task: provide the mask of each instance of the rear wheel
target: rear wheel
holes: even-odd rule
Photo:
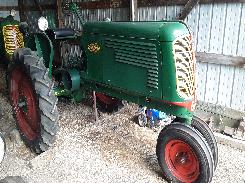
[[[27,145],[38,154],[47,150],[54,142],[56,134],[58,130],[58,118],[57,103],[58,99],[56,98],[52,89],[53,83],[48,76],[48,71],[43,63],[43,59],[36,56],[36,54],[29,49],[24,48],[16,50],[14,57],[14,63],[10,66],[9,75],[9,89],[14,115],[16,121],[17,127],[20,133],[22,138]]]
[[[114,112],[118,111],[123,105],[121,100],[118,99],[101,93],[99,93],[97,91],[96,96],[96,100],[98,105],[97,106],[100,111],[105,112],[111,113]]]
[[[216,169],[218,161],[218,148],[216,140],[212,131],[209,127],[204,121],[199,118],[195,116],[193,116],[192,121],[191,127],[192,126],[200,132],[206,140],[212,152],[213,157],[214,161],[214,168]]]
[[[211,151],[208,145],[204,139],[199,132],[190,127],[180,123],[175,123],[167,126],[163,129],[159,135],[157,143],[156,151],[158,159],[159,164],[163,172],[163,174],[168,181],[177,183],[182,182],[188,182],[196,183],[203,182],[207,183],[211,182],[214,170],[213,165],[213,160]]]

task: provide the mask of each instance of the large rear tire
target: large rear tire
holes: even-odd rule
[[[9,90],[14,116],[16,120],[17,127],[20,133],[22,138],[28,147],[30,147],[35,153],[39,154],[45,151],[54,143],[56,134],[58,130],[58,115],[57,104],[58,100],[54,93],[52,89],[53,85],[52,81],[48,75],[48,69],[44,66],[43,59],[38,57],[34,51],[33,53],[30,49],[24,48],[16,50],[14,54],[14,61],[9,70]]]
[[[179,123],[174,123],[167,126],[163,129],[159,135],[157,143],[156,152],[158,159],[159,164],[163,172],[164,177],[170,182],[178,183],[183,182],[201,183],[200,182],[210,183],[212,179],[214,168],[213,163],[213,159],[211,151],[208,145],[205,140],[199,132],[192,128],[183,124]]]
[[[218,161],[218,148],[216,140],[214,135],[212,131],[207,124],[207,123],[196,116],[193,116],[192,121],[192,122],[191,126],[193,127],[201,133],[206,140],[212,152],[214,163],[214,168],[216,169]]]

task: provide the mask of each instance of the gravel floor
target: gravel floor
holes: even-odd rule
[[[7,151],[6,156],[0,168],[0,179],[6,176],[15,176],[20,175],[29,183],[52,183],[99,182],[112,183],[129,182],[139,182],[145,183],[152,182],[165,182],[161,176],[161,172],[156,160],[155,149],[156,141],[158,133],[146,128],[141,128],[132,120],[137,108],[135,105],[128,105],[113,115],[101,114],[99,123],[95,123],[91,108],[83,104],[59,103],[60,117],[60,130],[54,147],[39,156],[32,154],[20,141],[14,130],[7,138]],[[243,171],[245,171],[245,152],[223,145],[219,145],[219,163],[213,179],[213,183],[243,183]],[[4,95],[0,93],[0,101],[3,106],[5,112],[0,121],[0,129],[11,129],[13,122],[9,103]]]

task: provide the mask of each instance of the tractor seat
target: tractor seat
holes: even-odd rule
[[[60,29],[56,29],[50,30],[52,29],[47,30],[49,35],[50,35],[55,39],[62,39],[71,38],[75,37],[75,31],[71,28],[62,28]]]

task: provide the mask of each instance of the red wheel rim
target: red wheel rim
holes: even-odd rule
[[[22,67],[18,66],[11,72],[10,87],[10,94],[12,99],[13,111],[14,109],[17,124],[20,130],[27,139],[31,141],[36,139],[38,137],[40,130],[40,124],[39,126],[40,119],[39,115],[37,102],[35,94],[31,80]]]
[[[165,160],[168,167],[175,177],[179,180],[183,182],[188,183],[194,182],[196,181],[198,177],[200,172],[199,169],[199,162],[197,157],[190,146],[184,142],[180,140],[172,140],[167,143],[167,144],[165,148]]]
[[[101,93],[96,93],[96,96],[99,101],[106,105],[113,105],[117,104],[118,100],[109,96],[105,95]]]

